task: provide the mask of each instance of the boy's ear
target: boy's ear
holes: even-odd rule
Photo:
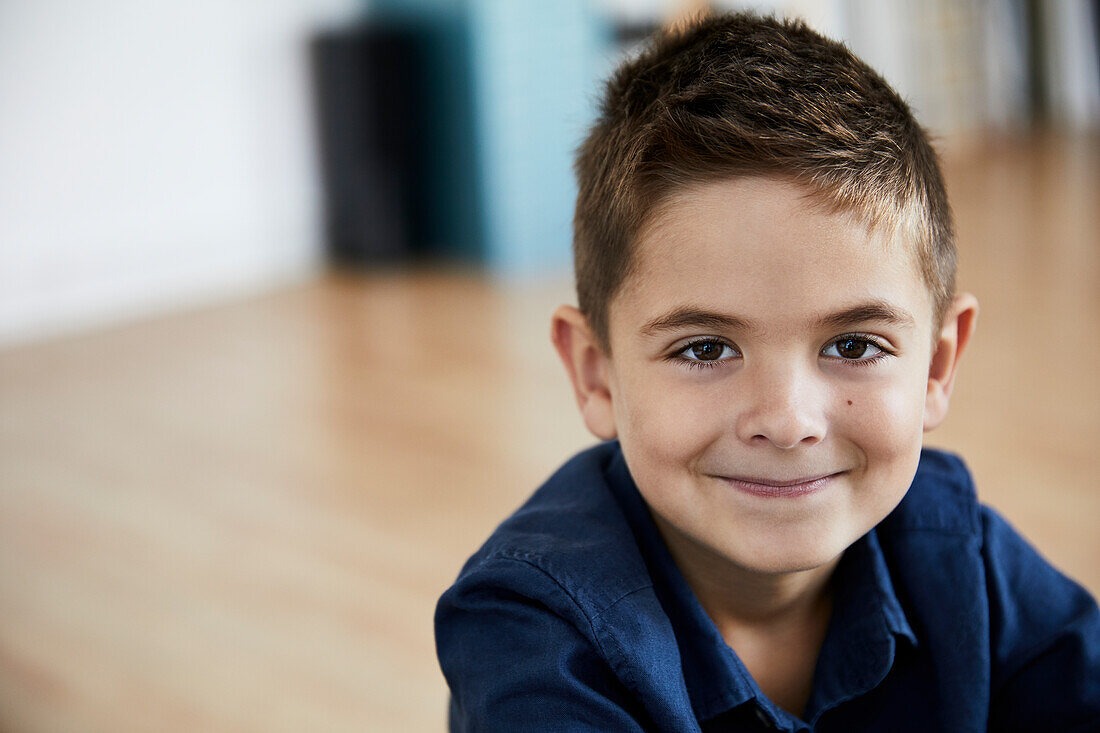
[[[609,440],[617,437],[608,378],[608,358],[599,344],[584,315],[576,307],[561,305],[552,316],[551,338],[571,380],[580,411],[587,427],[595,436],[603,440]]]
[[[977,299],[969,293],[961,293],[955,297],[945,314],[939,336],[934,346],[928,378],[924,416],[924,430],[928,431],[940,425],[946,417],[959,359],[975,330],[979,308]]]

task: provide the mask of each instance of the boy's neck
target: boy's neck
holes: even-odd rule
[[[801,718],[812,691],[813,675],[832,614],[832,578],[840,557],[824,566],[804,571],[770,574],[753,572],[735,565],[678,533],[659,518],[654,517],[674,559],[692,590],[726,642],[736,653],[763,692],[777,705]]]

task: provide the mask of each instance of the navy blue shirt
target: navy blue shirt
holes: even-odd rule
[[[611,441],[580,454],[567,463],[488,539],[440,600],[435,617],[438,657],[452,693],[450,723],[454,731],[914,731],[1100,731],[1100,611],[1088,593],[1053,569],[995,512],[978,504],[968,471],[957,457],[925,449],[911,487],[898,508],[845,552],[834,577],[834,612],[814,671],[813,692],[801,719],[776,706],[763,693],[709,619],[673,561],[631,477],[617,443]]]

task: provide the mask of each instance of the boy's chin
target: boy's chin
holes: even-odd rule
[[[811,546],[802,547],[788,545],[784,547],[760,549],[748,553],[748,557],[728,557],[736,564],[750,572],[762,575],[774,575],[795,574],[831,568],[851,543],[835,541],[824,543],[815,543]]]

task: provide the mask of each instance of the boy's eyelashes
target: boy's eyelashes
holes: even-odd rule
[[[875,363],[891,356],[896,356],[896,352],[883,340],[871,334],[859,333],[849,333],[837,337],[829,341],[821,350],[820,356],[854,366],[863,366]],[[666,359],[693,367],[714,367],[732,359],[741,358],[743,354],[736,345],[720,337],[706,336],[675,345]]]
[[[846,335],[832,341],[822,351],[822,356],[841,360],[856,365],[865,365],[873,363],[893,354],[886,349],[878,340],[862,335],[855,334],[853,335]]]
[[[673,355],[691,366],[708,366],[741,356],[740,352],[732,345],[720,340],[709,338],[703,338],[689,342]]]

